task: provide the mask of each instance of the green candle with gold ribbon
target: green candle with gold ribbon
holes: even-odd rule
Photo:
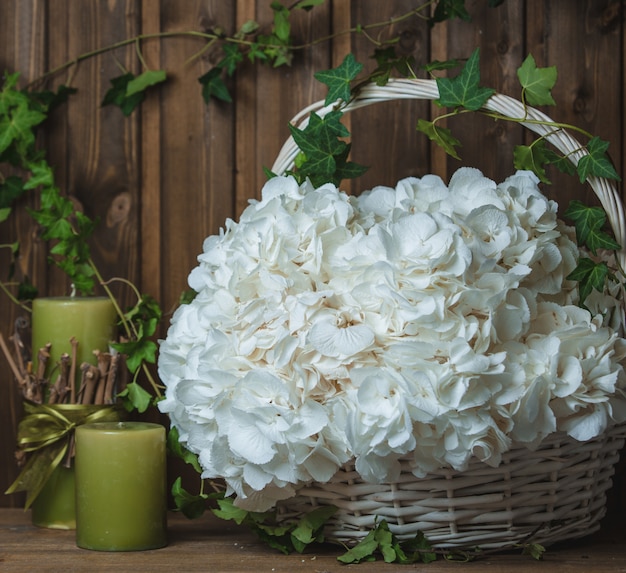
[[[81,548],[104,551],[133,551],[159,548],[167,545],[166,528],[166,451],[165,428],[161,425],[143,422],[121,422],[87,424],[76,428],[76,453],[75,460],[76,482],[76,544]]]

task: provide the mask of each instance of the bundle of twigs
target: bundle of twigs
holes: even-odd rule
[[[79,365],[76,358],[79,343],[75,338],[71,339],[71,354],[63,353],[58,363],[50,370],[51,374],[46,378],[50,356],[51,343],[38,350],[36,367],[31,358],[29,322],[24,316],[15,320],[14,331],[9,340],[13,348],[13,353],[0,332],[0,346],[18,383],[22,395],[25,399],[37,404],[82,404],[105,405],[115,403],[115,395],[123,390],[127,383],[126,369],[122,367],[124,358],[122,354],[114,354],[93,350],[97,360],[95,365],[85,362]],[[75,384],[77,368],[80,372],[80,385]],[[56,374],[53,384],[51,377]]]

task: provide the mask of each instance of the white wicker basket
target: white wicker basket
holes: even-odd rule
[[[523,447],[515,447],[505,454],[500,467],[494,468],[476,460],[464,472],[442,469],[418,479],[411,472],[407,460],[397,483],[386,484],[364,483],[351,463],[340,470],[328,483],[312,484],[300,489],[297,496],[278,503],[279,519],[295,517],[322,505],[333,505],[339,508],[325,529],[325,539],[350,545],[362,539],[380,519],[385,519],[394,533],[401,539],[410,538],[421,530],[435,547],[457,547],[506,548],[526,540],[546,544],[582,537],[596,531],[605,512],[607,491],[626,436],[626,427],[618,426],[610,429],[596,439],[582,443],[561,433],[552,435],[535,452]],[[548,116],[510,97],[498,94],[490,98],[484,108],[515,119],[524,118],[522,125],[546,138],[575,164],[582,157],[581,144],[566,132],[534,121],[553,122]],[[383,87],[372,85],[365,87],[343,111],[348,111],[378,102],[400,99],[438,99],[437,83],[432,80],[393,80]],[[622,201],[615,187],[606,179],[590,177],[588,182],[604,207],[617,240],[622,245],[626,245],[626,226]],[[283,173],[293,167],[298,150],[293,138],[288,138],[272,168],[275,173]],[[312,110],[322,117],[336,107],[320,101],[301,111],[292,121],[298,128],[305,128]],[[618,254],[622,268],[626,268],[626,250]]]

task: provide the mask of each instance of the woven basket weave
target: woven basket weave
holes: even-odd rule
[[[475,459],[464,472],[443,468],[418,479],[411,472],[408,460],[402,461],[402,472],[397,483],[383,484],[364,483],[352,464],[345,465],[328,483],[314,483],[300,489],[297,496],[278,503],[279,519],[295,517],[323,505],[334,505],[339,509],[325,528],[326,540],[352,545],[363,538],[379,520],[385,519],[398,539],[410,538],[421,530],[435,547],[457,547],[506,548],[525,541],[547,544],[588,535],[598,529],[606,507],[606,496],[626,435],[626,427],[618,426],[587,442],[579,442],[562,433],[552,434],[535,452],[523,447],[514,447],[503,455],[502,463],[495,469]],[[489,99],[484,108],[514,119],[524,119],[521,124],[547,139],[575,164],[586,153],[579,142],[563,130],[536,122],[553,122],[547,115],[508,96],[497,94]],[[385,86],[368,85],[344,108],[344,112],[379,102],[401,99],[438,99],[438,89],[435,80],[392,80]],[[615,187],[605,178],[589,177],[588,182],[605,210],[617,241],[626,246],[626,226],[622,201]],[[272,168],[274,173],[283,173],[292,168],[299,149],[290,137],[283,146]],[[292,121],[302,130],[313,111],[322,117],[336,107],[318,102],[301,111]],[[626,268],[626,251],[617,254],[622,268]]]

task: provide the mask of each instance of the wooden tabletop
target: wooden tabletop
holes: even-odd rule
[[[343,551],[341,547],[326,545],[304,554],[283,555],[265,546],[251,533],[207,514],[200,519],[191,521],[178,514],[170,513],[168,517],[169,545],[164,549],[146,551],[117,553],[82,550],[75,545],[75,532],[44,529],[31,526],[29,513],[19,509],[0,509],[0,570],[4,573],[72,572],[159,573],[211,572],[328,573],[353,571],[357,573],[421,571],[431,573],[443,571],[480,571],[487,567],[488,573],[555,572],[609,572],[626,571],[626,533],[623,528],[611,527],[599,536],[549,548],[542,561],[536,561],[527,556],[516,554],[491,555],[469,563],[459,564],[441,560],[427,565],[392,565],[379,561],[354,565],[343,565],[336,560]]]

